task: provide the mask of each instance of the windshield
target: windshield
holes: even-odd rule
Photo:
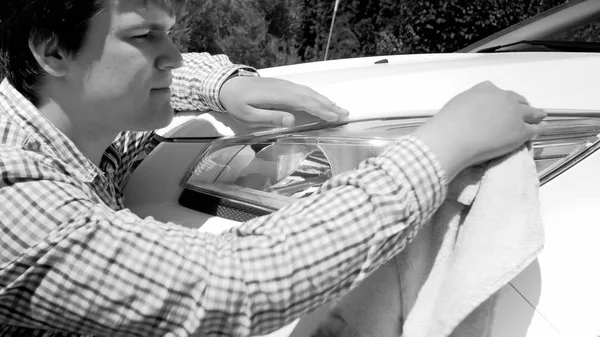
[[[547,40],[560,41],[588,42],[600,42],[600,18],[599,18],[591,22],[582,24],[558,33],[549,36]]]

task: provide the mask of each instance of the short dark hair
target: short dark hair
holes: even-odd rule
[[[0,78],[5,77],[18,91],[35,104],[39,103],[38,89],[42,78],[45,73],[32,54],[29,48],[29,40],[36,44],[51,39],[55,40],[59,48],[71,55],[78,53],[84,42],[89,26],[89,21],[104,8],[105,0],[0,0]],[[174,14],[178,14],[182,11],[186,0],[144,0],[144,3],[155,2],[165,6]]]

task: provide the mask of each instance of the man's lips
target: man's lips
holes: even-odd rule
[[[155,88],[151,89],[151,92],[160,93],[171,93],[170,87],[161,87],[159,88]]]

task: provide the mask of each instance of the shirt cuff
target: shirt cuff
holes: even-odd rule
[[[186,66],[178,70],[180,76],[189,87],[189,92],[185,91],[179,95],[189,99],[196,97],[202,101],[204,105],[210,109],[221,112],[225,112],[219,96],[222,85],[237,71],[241,69],[252,72],[258,73],[257,70],[249,66],[237,64],[233,64],[226,55],[210,55],[206,53],[187,53],[182,55]]]
[[[444,201],[447,194],[447,175],[438,160],[428,147],[419,138],[412,136],[405,136],[393,145],[388,148],[385,153],[396,163],[410,163],[410,165],[402,165],[402,173],[411,186],[413,197],[418,201],[414,204],[419,206],[418,218],[416,223],[423,223],[427,222]]]
[[[216,100],[214,103],[217,111],[224,112],[226,111],[225,108],[221,102],[221,89],[226,82],[233,77],[232,75],[237,71],[241,69],[246,71],[255,72],[258,76],[258,71],[251,67],[243,65],[235,64],[232,68],[226,69],[223,73],[219,74],[215,74],[215,80],[217,91],[215,96]]]

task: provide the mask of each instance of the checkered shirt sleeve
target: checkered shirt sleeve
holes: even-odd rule
[[[226,55],[211,55],[207,53],[188,53],[183,54],[184,62],[184,66],[173,71],[172,97],[171,101],[173,108],[177,111],[206,111],[211,110],[223,112],[226,111],[219,99],[219,92],[222,85],[234,72],[240,69],[256,72],[254,68],[248,66],[233,64]]]
[[[30,153],[5,147],[0,152],[0,243],[0,321],[6,324],[97,335],[186,336],[200,330],[207,336],[247,336],[267,333],[285,325],[328,300],[345,294],[407,245],[446,197],[446,181],[442,168],[423,143],[411,136],[401,139],[379,156],[363,162],[357,169],[334,177],[323,186],[319,193],[272,214],[246,222],[218,236],[147,218],[141,219],[127,210],[115,210],[94,199],[87,185],[73,179],[43,157],[35,157]]]

